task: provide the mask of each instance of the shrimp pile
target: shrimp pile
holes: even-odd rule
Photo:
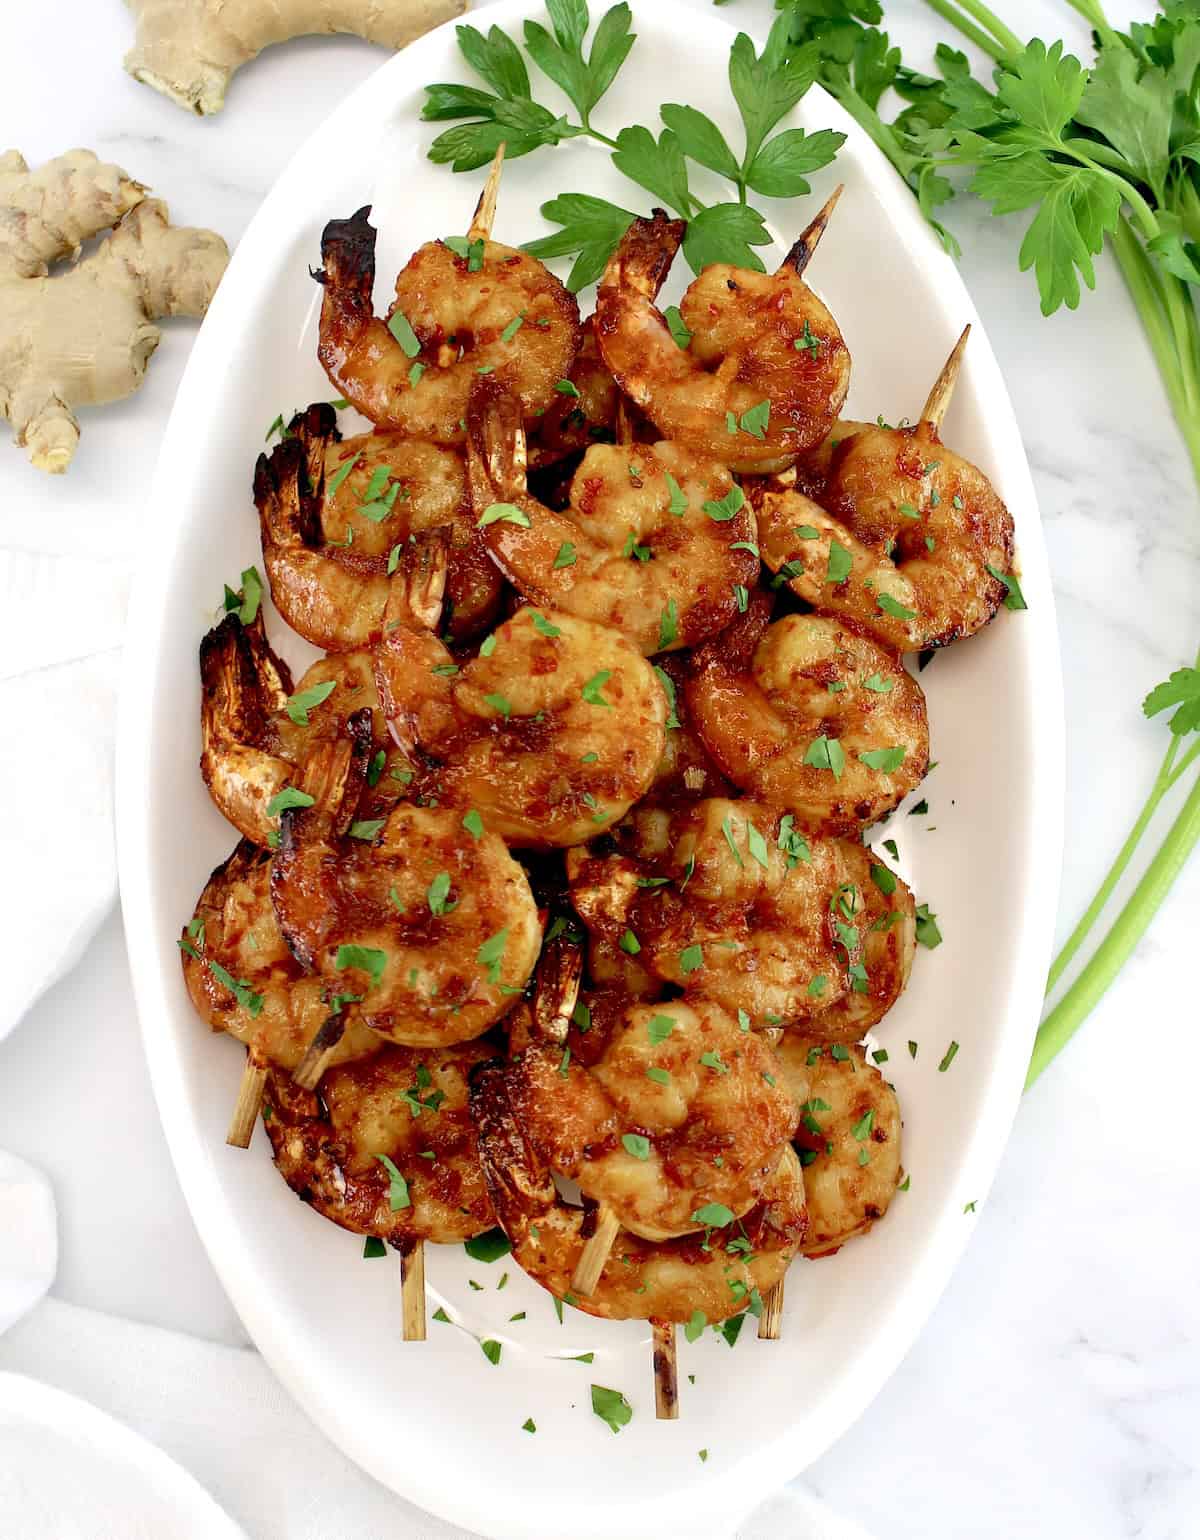
[[[612,253],[590,317],[536,258],[492,239],[501,153],[467,232],[422,245],[399,275],[387,317],[374,315],[375,235],[366,209],[328,224],[321,243],[319,359],[343,400],[296,411],[254,469],[253,492],[272,613],[248,583],[200,645],[202,777],[240,843],[209,878],[179,939],[186,988],[201,1019],[246,1048],[237,1129],[260,1104],[275,1164],[289,1186],[323,1218],[403,1257],[405,1335],[423,1335],[423,1243],[468,1241],[498,1224],[518,1266],[552,1295],[595,1317],[652,1322],[660,1416],[674,1404],[672,1322],[697,1331],[749,1311],[775,1336],[789,1263],[832,1254],[882,1220],[902,1180],[899,1102],[866,1035],[881,1032],[911,979],[922,922],[894,840],[866,842],[914,794],[931,766],[926,696],[903,655],[972,637],[994,617],[1012,582],[1013,521],[983,472],[943,444],[942,430],[966,333],[912,427],[843,419],[851,357],[836,320],[805,279],[838,197],[834,194],[772,274],[716,263],[694,278],[669,323],[658,302],[687,228],[661,211],[634,220]],[[324,654],[296,680],[266,630],[273,612]],[[342,437],[336,413],[350,405],[370,426]]]

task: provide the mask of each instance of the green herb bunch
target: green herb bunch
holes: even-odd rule
[[[729,53],[729,83],[745,132],[740,152],[733,148],[712,118],[690,106],[670,102],[659,107],[661,126],[627,125],[610,134],[593,123],[593,116],[636,42],[629,4],[615,4],[601,18],[587,47],[591,20],[586,0],[545,0],[550,27],[526,20],[523,37],[525,55],[566,95],[579,117],[574,121],[534,99],[527,61],[518,44],[495,25],[486,36],[472,26],[456,30],[464,59],[490,89],[460,84],[430,85],[422,116],[428,121],[458,121],[434,138],[429,158],[463,172],[486,165],[502,141],[510,160],[582,136],[607,146],[619,172],[688,222],[683,255],[695,273],[715,261],[763,270],[754,248],[771,243],[761,213],[747,202],[750,192],[777,199],[809,193],[808,175],[832,162],[845,137],[834,131],[773,130],[806,93],[815,79],[818,51],[793,42],[792,17],[783,14],[775,24],[760,56],[747,35],[739,33]],[[541,213],[561,230],[525,247],[541,258],[576,257],[567,284],[575,292],[597,280],[636,212],[591,195],[567,191],[545,202]],[[690,185],[694,166],[732,183],[734,197],[706,205]]]

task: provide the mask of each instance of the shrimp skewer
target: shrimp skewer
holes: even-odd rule
[[[342,746],[347,765],[339,786],[312,805],[289,809],[283,813],[280,849],[272,865],[271,892],[280,927],[296,959],[332,984],[357,1019],[391,1041],[418,1046],[447,1046],[473,1039],[505,1016],[532,972],[542,939],[538,911],[526,877],[495,834],[465,827],[460,811],[400,803],[387,818],[367,828],[349,824],[371,745],[366,712],[349,719],[350,740]]]
[[[439,240],[422,245],[396,279],[396,296],[385,321],[373,313],[376,232],[368,221],[369,205],[346,220],[329,222],[321,243],[323,295],[318,356],[332,383],[361,413],[379,426],[442,445],[464,443],[468,393],[480,369],[490,369],[517,396],[527,417],[547,408],[556,399],[555,385],[570,373],[580,341],[578,302],[536,258],[490,239],[504,147],[500,147],[462,252]]]
[[[342,738],[351,711],[370,709],[373,758],[358,811],[367,820],[388,813],[412,777],[407,760],[396,751],[376,692],[373,657],[366,651],[343,652],[317,661],[294,687],[289,670],[268,645],[261,610],[248,625],[231,613],[203,639],[200,646],[202,755],[201,771],[216,806],[244,837],[264,847],[278,842],[280,796],[294,786],[307,759],[319,746]],[[404,546],[394,587],[389,596],[390,623],[437,622],[446,575],[446,533],[432,529]]]
[[[289,1070],[301,1062],[305,1044],[331,1016],[324,981],[305,973],[284,943],[270,900],[268,854],[245,841],[211,875],[179,940],[185,984],[196,1011],[215,1031],[225,1031],[246,1045],[247,1057],[226,1142],[243,1149],[248,1146],[261,1101],[268,1067],[275,1064]],[[331,1058],[338,1063],[373,1054],[382,1041],[365,1026],[340,1024]]]
[[[818,473],[808,485],[817,501],[794,490],[766,489],[755,496],[762,554],[768,566],[785,576],[794,591],[818,610],[850,621],[898,651],[943,646],[976,633],[992,619],[1008,591],[1002,579],[1012,568],[1014,532],[1011,515],[981,470],[942,444],[940,428],[951,399],[969,333],[966,327],[943,368],[914,427],[892,428],[881,425],[839,424],[820,451]]]
[[[610,628],[552,610],[524,609],[496,629],[473,660],[462,664],[432,635],[401,626],[387,636],[376,654],[376,682],[393,737],[422,768],[411,788],[414,794],[454,807],[476,809],[487,828],[513,845],[540,848],[569,846],[597,836],[622,817],[649,786],[664,745],[667,702],[655,673],[628,641]]]
[[[601,353],[623,391],[654,421],[664,437],[743,472],[761,474],[783,469],[826,437],[848,392],[850,359],[836,321],[802,278],[841,190],[822,209],[772,276],[723,264],[711,264],[691,284],[679,306],[691,338],[686,350],[678,346],[655,302],[687,227],[658,210],[651,219],[635,220],[613,254],[597,293],[596,327]]]
[[[478,381],[470,397],[468,459],[472,505],[495,563],[528,600],[619,629],[645,656],[696,644],[722,630],[737,615],[738,593],[753,584],[759,571],[754,514],[729,471],[717,461],[676,443],[631,445],[625,413],[619,413],[620,442],[589,447],[572,480],[569,507],[556,513],[528,494],[525,472],[526,449],[518,402],[504,395],[489,377]]]
[[[453,1243],[470,1239],[495,1223],[468,1109],[468,1076],[493,1050],[484,1042],[437,1049],[383,1046],[374,1057],[328,1070],[317,1094],[299,1088],[284,1072],[270,1070],[268,1081],[271,1115],[265,1124],[277,1168],[290,1187],[321,1215],[351,1232],[384,1241],[400,1253],[402,1328],[404,1341],[425,1340],[424,1242]]]
[[[291,627],[315,645],[336,652],[374,646],[395,616],[396,592],[407,585],[399,560],[409,542],[443,526],[450,532],[445,587],[450,610],[448,628],[455,637],[468,636],[494,618],[502,584],[471,518],[462,461],[453,451],[381,431],[341,442],[332,406],[320,402],[293,417],[281,444],[257,462],[254,480],[266,572],[276,607]]]
[[[807,828],[829,834],[850,834],[890,813],[925,775],[930,757],[925,693],[893,653],[832,617],[791,614],[771,623],[772,596],[759,592],[752,597],[743,616],[695,655],[687,690],[688,712],[708,751],[725,775],[749,796],[793,811]]]
[[[567,869],[572,899],[593,942],[637,944],[636,961],[654,977],[747,1018],[756,1027],[803,1023],[809,1037],[832,1043],[853,1042],[892,1005],[907,983],[915,941],[915,907],[906,885],[864,847],[849,840],[805,838],[788,815],[753,802],[710,798],[671,809],[639,809],[619,831],[629,855],[597,855],[582,850],[569,852]]]
[[[661,1353],[666,1349],[664,1325],[690,1321],[698,1310],[713,1324],[741,1311],[754,1290],[763,1295],[779,1281],[802,1241],[807,1226],[803,1179],[798,1158],[789,1147],[764,1187],[760,1203],[739,1221],[706,1231],[707,1249],[697,1246],[694,1237],[652,1242],[627,1232],[622,1238],[619,1255],[609,1259],[595,1292],[578,1300],[577,1308],[594,1316],[610,1319],[648,1319],[660,1327],[654,1334]],[[505,1064],[498,1060],[479,1067],[472,1075],[471,1108],[479,1136],[480,1156],[497,1216],[510,1240],[514,1261],[558,1298],[566,1295],[584,1242],[585,1213],[560,1199],[547,1164],[523,1131],[519,1102]],[[666,1353],[661,1369],[665,1395],[670,1356]]]

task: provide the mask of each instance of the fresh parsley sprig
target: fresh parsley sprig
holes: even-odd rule
[[[603,15],[587,48],[591,20],[586,0],[546,0],[550,28],[529,20],[524,25],[524,49],[537,68],[561,89],[579,114],[576,122],[535,101],[529,71],[520,47],[495,25],[486,36],[470,25],[456,29],[462,56],[492,90],[457,84],[428,86],[423,116],[428,121],[461,120],[435,137],[428,154],[433,161],[467,172],[488,163],[502,141],[510,159],[584,135],[608,147],[618,171],[688,222],[683,251],[694,272],[718,260],[763,270],[754,248],[771,243],[762,214],[748,203],[748,194],[788,199],[810,192],[809,175],[832,161],[845,137],[831,130],[772,132],[805,94],[815,79],[817,50],[796,45],[788,16],[779,17],[760,56],[748,36],[739,33],[731,49],[728,81],[743,124],[743,146],[738,154],[711,117],[686,104],[666,103],[660,108],[661,130],[627,124],[610,136],[591,119],[636,41],[628,4],[616,4]],[[606,200],[582,193],[564,193],[542,205],[542,214],[561,229],[525,247],[539,258],[575,257],[567,286],[576,291],[597,280],[636,212]],[[690,185],[693,165],[732,182],[737,199],[707,205]]]

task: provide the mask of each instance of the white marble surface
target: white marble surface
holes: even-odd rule
[[[922,1339],[860,1425],[809,1472],[812,1486],[881,1535],[932,1539],[1077,1536],[1180,1540],[1200,1533],[1200,1329],[1194,1303],[1200,1244],[1191,1206],[1198,1171],[1186,1092],[1171,1064],[1197,1017],[1183,962],[1200,910],[1200,864],[1192,863],[1117,988],[1022,1106],[1005,1166],[978,1217],[972,1246]],[[963,268],[1005,369],[1038,485],[1057,592],[1066,683],[1069,771],[1060,931],[1064,934],[1097,882],[1158,761],[1164,734],[1139,715],[1143,691],[1192,654],[1200,637],[1200,503],[1132,311],[1109,263],[1078,314],[1041,319],[1031,279],[1016,272],[1017,227],[965,202],[951,216],[966,249]],[[43,1167],[53,1180],[61,1211],[60,1298],[235,1345],[247,1340],[198,1242],[170,1167],[143,1066],[118,915],[113,913],[77,966],[0,1047],[0,1143]],[[213,226],[234,241],[298,140],[380,59],[357,40],[306,41],[271,51],[239,78],[219,119],[194,121],[119,70],[132,28],[119,0],[42,0],[34,7],[5,6],[0,64],[0,147],[18,146],[31,162],[81,143],[118,162],[168,200],[176,219]],[[84,418],[81,451],[67,478],[48,481],[0,442],[0,550],[27,554],[29,573],[50,571],[53,594],[98,590],[100,623],[75,637],[70,605],[55,663],[95,651],[96,689],[109,688],[147,477],[193,333],[189,323],[171,326],[140,395]],[[1017,31],[1085,40],[1065,7],[1010,0],[1001,9]],[[916,60],[940,33],[925,9],[908,0],[889,8],[893,29]],[[0,622],[2,674],[34,674],[46,661],[22,652],[12,594]],[[770,0],[735,0],[724,15],[759,30],[771,16]]]

